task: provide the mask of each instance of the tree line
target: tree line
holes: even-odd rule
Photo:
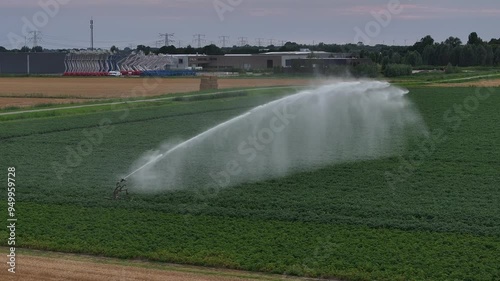
[[[474,32],[469,35],[468,41],[465,45],[458,37],[450,37],[442,42],[438,43],[430,36],[426,36],[412,46],[404,48],[392,47],[382,48],[379,53],[371,52],[365,55],[369,56],[373,61],[382,65],[395,64],[407,64],[416,67],[424,65],[431,66],[445,66],[449,65],[462,67],[477,66],[500,66],[500,39],[493,39],[488,42],[484,41]]]
[[[298,51],[302,49],[308,49],[314,52],[310,54],[313,58],[315,52],[321,51],[335,53],[346,53],[358,58],[370,58],[374,63],[380,64],[384,70],[387,65],[393,64],[400,65],[409,65],[413,67],[426,66],[457,66],[461,67],[478,66],[500,66],[500,38],[485,41],[480,37],[475,31],[469,35],[467,43],[463,43],[459,37],[450,37],[442,42],[436,42],[429,34],[411,46],[390,46],[381,44],[373,46],[366,46],[361,43],[355,44],[330,44],[320,43],[316,45],[299,44],[294,42],[288,42],[282,46],[269,45],[265,47],[248,45],[222,48],[213,44],[198,48],[190,46],[179,48],[172,45],[158,48],[142,45],[138,45],[135,49],[127,48],[121,50],[115,46],[110,47],[112,52],[122,52],[141,51],[147,54],[200,54],[213,55],[236,54],[257,54],[267,52],[283,52]],[[47,51],[40,47],[31,48],[25,47],[19,50],[8,50],[0,45],[0,52],[40,52]],[[52,51],[64,52],[69,50],[61,49]]]
[[[157,54],[197,54],[215,55],[234,54],[257,54],[267,52],[292,52],[307,49],[313,51],[312,56],[317,52],[321,51],[335,53],[344,53],[349,54],[354,57],[365,58],[369,58],[375,63],[382,65],[383,70],[390,64],[399,64],[411,65],[412,67],[427,66],[458,66],[462,67],[475,66],[500,66],[500,39],[493,38],[488,42],[480,38],[476,32],[472,32],[469,36],[467,43],[465,45],[460,38],[452,36],[442,42],[438,43],[429,34],[411,46],[390,46],[381,44],[373,46],[366,46],[361,43],[355,44],[343,44],[345,45],[320,43],[316,45],[299,44],[294,42],[288,42],[282,46],[278,46],[270,45],[265,47],[259,46],[236,46],[225,48],[221,48],[213,44],[200,48],[196,48],[189,46],[182,48],[177,48],[174,46],[166,46],[159,48],[154,48],[142,45],[137,46],[137,51],[142,51],[146,54],[154,53]]]
[[[437,43],[429,34],[411,46],[390,46],[386,45],[366,46],[361,43],[355,44],[343,44],[345,45],[320,43],[316,45],[299,44],[294,42],[288,42],[282,46],[277,46],[271,45],[264,47],[245,45],[247,46],[236,46],[225,48],[221,48],[213,44],[200,48],[193,48],[191,45],[184,48],[177,48],[174,46],[165,46],[157,49],[142,45],[137,46],[137,50],[142,51],[147,54],[151,53],[160,54],[193,54],[197,53],[211,55],[238,54],[257,54],[265,52],[283,52],[298,51],[302,49],[308,49],[314,52],[321,51],[335,53],[345,53],[350,54],[355,57],[365,58],[369,58],[375,63],[382,65],[383,70],[388,64],[405,64],[413,67],[426,66],[446,66],[450,65],[463,67],[476,66],[500,66],[500,39],[492,39],[488,42],[480,38],[476,32],[472,32],[469,36],[465,45],[459,37],[449,37],[444,42]]]

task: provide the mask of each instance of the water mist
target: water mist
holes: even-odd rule
[[[165,144],[156,150],[145,154],[133,164],[127,177],[132,190],[139,192],[159,192],[183,189],[194,189],[202,187],[225,187],[279,177],[298,171],[317,169],[331,164],[381,158],[395,155],[401,151],[410,136],[425,133],[425,127],[418,113],[405,96],[409,92],[385,82],[373,81],[353,81],[351,82],[337,82],[300,92],[260,106],[210,129],[186,141],[175,144]]]

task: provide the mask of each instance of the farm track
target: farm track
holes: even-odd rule
[[[469,77],[459,78],[450,79],[442,80],[438,81],[438,83],[456,82],[462,81],[466,81],[470,80],[488,78],[495,77],[499,77],[500,75],[498,74],[491,74],[489,75],[481,75]]]

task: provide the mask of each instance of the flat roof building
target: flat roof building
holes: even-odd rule
[[[330,60],[335,59],[338,61],[331,61],[327,64],[352,64],[357,58],[350,53],[334,53],[319,51],[320,52],[306,51],[298,51],[294,52],[271,52],[256,54],[233,54],[208,56],[207,61],[202,62],[198,65],[206,69],[227,70],[243,70],[247,71],[272,69],[277,68],[291,68],[295,60],[308,60],[312,59],[321,60]],[[362,63],[366,63],[364,60]]]

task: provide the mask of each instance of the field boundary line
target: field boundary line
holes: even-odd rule
[[[473,80],[477,79],[488,78],[496,77],[500,78],[500,73],[496,73],[498,74],[492,74],[475,76],[458,78],[449,79],[433,81],[425,81],[422,83],[427,84],[435,84],[451,82],[456,82]]]
[[[446,82],[464,81],[476,79],[486,78],[493,77],[500,77],[500,74],[496,73],[498,74],[493,74],[483,75],[468,77],[458,78],[448,79],[437,81],[441,83]]]
[[[276,281],[285,279],[283,275],[255,271],[249,271],[223,268],[199,266],[193,265],[154,261],[139,259],[121,259],[103,256],[96,256],[87,254],[71,253],[43,250],[20,248],[20,255],[55,260],[61,259],[91,264],[101,264],[113,266],[118,266],[128,268],[140,268],[148,270],[158,270],[166,273],[171,272],[185,273],[202,276],[209,276],[229,278],[236,278],[244,280],[255,280]],[[286,276],[287,280],[317,281],[324,280],[315,278],[291,276]],[[7,253],[8,248],[1,246],[0,251],[1,254]]]
[[[173,97],[168,97],[148,99],[136,100],[124,101],[104,103],[95,104],[79,105],[63,107],[38,109],[26,110],[12,112],[8,112],[0,113],[0,116],[17,115],[21,114],[42,112],[55,111],[63,110],[85,108],[90,107],[96,107],[125,104],[155,102],[160,101],[173,100],[179,96]],[[215,95],[227,93],[235,93],[245,91],[254,91],[267,90],[278,89],[299,88],[303,88],[307,86],[277,86],[275,87],[264,87],[244,89],[225,91],[221,91],[212,93],[204,94],[198,94],[182,96],[183,97],[196,97],[210,95]]]

